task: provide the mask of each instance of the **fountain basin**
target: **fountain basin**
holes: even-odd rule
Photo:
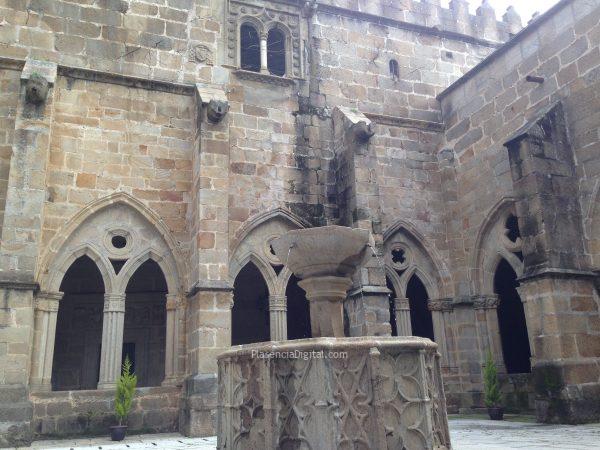
[[[219,376],[218,449],[328,450],[349,449],[393,450],[450,449],[450,444],[437,345],[427,339],[412,337],[358,337],[354,338],[322,338],[255,344],[233,347],[218,358]]]
[[[370,233],[366,230],[337,226],[327,226],[314,228],[290,231],[272,242],[275,253],[301,281],[297,284],[305,291],[310,305],[311,328],[313,337],[344,337],[343,304],[348,290],[352,285],[351,277],[369,255],[369,245]]]
[[[364,261],[369,254],[368,246],[370,233],[366,230],[333,225],[328,226],[289,231],[284,235],[273,241],[272,245],[277,256],[297,277],[302,279],[321,276],[331,276],[350,277]]]

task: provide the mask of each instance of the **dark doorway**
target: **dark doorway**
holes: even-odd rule
[[[85,390],[96,389],[98,381],[102,335],[102,329],[104,298],[104,285],[102,276],[95,263],[88,256],[82,256],[75,261],[67,271],[61,283],[60,290],[65,295],[59,303],[51,384],[54,391],[69,390]]]
[[[240,61],[242,69],[257,72],[259,72],[261,67],[260,54],[260,39],[257,31],[251,24],[243,24],[240,29]]]
[[[275,29],[271,29],[268,34],[267,43],[267,63],[269,71],[271,74],[279,76],[284,76],[286,72],[286,62],[285,35],[281,30]]]
[[[159,265],[154,260],[147,260],[136,271],[130,279],[126,291],[126,307],[124,324],[122,360],[128,355],[138,378],[138,387],[160,386],[165,376],[166,320],[166,294],[168,290],[164,275]]]
[[[389,303],[390,321],[392,336],[398,336],[398,330],[396,318],[396,312],[395,299],[397,298],[397,294],[389,277],[386,277],[386,283],[387,287],[391,292],[389,296]]]
[[[431,312],[428,308],[428,292],[418,276],[413,275],[410,280],[407,286],[407,297],[409,300],[411,324],[413,336],[425,337],[434,340],[433,322]]]
[[[524,308],[517,290],[518,283],[516,273],[507,261],[503,259],[498,265],[494,278],[494,290],[500,299],[497,311],[505,366],[508,373],[529,373],[531,369],[530,360],[531,356]]]
[[[312,337],[311,333],[310,314],[310,310],[309,303],[305,295],[305,291],[298,286],[298,280],[293,274],[289,281],[286,289],[287,305],[287,331],[289,340],[308,338]]]
[[[258,268],[252,263],[248,263],[240,272],[237,276],[234,283],[234,305],[232,309],[232,345],[239,345],[252,343],[270,341],[269,302],[269,294],[267,285]]]

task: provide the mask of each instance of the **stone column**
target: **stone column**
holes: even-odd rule
[[[37,294],[34,304],[35,308],[34,337],[31,376],[31,389],[35,391],[51,391],[51,380],[57,318],[59,303],[64,294],[61,292],[41,292]]]
[[[498,322],[497,309],[499,302],[497,295],[490,295],[486,296],[481,296],[476,298],[473,303],[477,325],[477,329],[480,351],[481,351],[480,360],[483,368],[488,350],[492,353],[492,356],[500,373],[506,373],[506,370],[503,357],[503,352]]]
[[[44,203],[46,199],[45,181],[50,141],[50,132],[53,116],[54,83],[57,75],[57,64],[27,59],[21,75],[21,91],[16,113],[13,148],[7,186],[4,218],[0,243],[0,268],[4,280],[29,283],[33,282],[39,251],[39,244],[42,226]]]
[[[519,293],[524,304],[532,356],[532,370],[537,397],[536,410],[539,421],[570,423],[590,422],[600,420],[600,368],[597,361],[600,350],[600,333],[599,310],[594,280],[598,276],[589,270],[590,264],[584,238],[583,217],[579,195],[581,181],[561,101],[519,130],[505,145],[508,150],[520,232],[523,243],[524,272],[520,279]]]
[[[216,357],[231,345],[231,309],[233,288],[229,282],[229,179],[230,167],[229,148],[230,144],[229,121],[227,115],[221,115],[220,120],[208,111],[212,104],[227,105],[228,95],[219,85],[197,84],[194,149],[193,156],[190,226],[194,234],[194,244],[191,249],[190,280],[193,284],[187,296],[185,320],[186,378],[181,404],[180,431],[189,436],[209,436],[215,433],[213,421],[216,407],[217,372]]]
[[[394,300],[396,320],[396,324],[397,328],[398,336],[412,336],[412,330],[410,314],[410,307],[408,298],[396,298]]]
[[[278,341],[287,340],[287,300],[285,295],[273,295],[269,297],[270,325],[270,337],[272,341]]]
[[[162,385],[172,385],[177,384],[179,373],[179,325],[180,317],[179,313],[180,305],[180,296],[177,294],[168,294],[166,302],[166,338],[165,361],[165,378]]]
[[[268,36],[267,34],[263,34],[261,35],[260,44],[260,51],[261,69],[261,73],[267,74],[269,73],[268,66],[268,51],[267,42]]]
[[[538,421],[552,423],[583,423],[597,421],[600,417],[600,369],[598,365],[598,357],[600,353],[600,325],[597,320],[600,314],[592,275],[549,272],[535,277],[521,279],[518,289],[524,305],[532,358],[532,370],[536,392],[536,413]]]
[[[441,356],[441,362],[442,366],[446,367],[450,366],[450,361],[447,343],[446,328],[446,321],[452,309],[451,299],[440,299],[438,300],[430,300],[428,303],[428,307],[431,312],[434,331],[434,335],[435,341],[438,345],[438,350]]]
[[[104,303],[103,329],[102,338],[101,355],[100,368],[100,377],[98,385],[98,389],[109,389],[114,388],[121,371],[123,338],[125,307],[125,294],[117,294],[112,293],[105,294]]]

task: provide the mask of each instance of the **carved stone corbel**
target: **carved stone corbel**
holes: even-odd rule
[[[218,123],[222,121],[224,117],[229,111],[229,103],[225,100],[211,99],[206,107],[207,115],[207,119],[212,123]]]
[[[348,144],[353,144],[364,145],[374,136],[375,132],[374,126],[371,120],[367,118],[364,114],[355,109],[344,107],[336,107],[333,113],[335,133],[337,139],[344,139]]]
[[[220,123],[228,112],[229,110],[229,103],[226,94],[222,89],[202,84],[203,83],[196,83],[196,92],[198,100],[198,104],[199,112],[198,117],[202,117],[202,109],[206,109],[206,117],[209,122],[215,124]]]
[[[57,64],[30,59],[29,58],[26,62],[21,75],[21,79],[25,86],[25,101],[30,104],[36,106],[40,105],[46,101],[50,88],[56,79],[57,73]]]

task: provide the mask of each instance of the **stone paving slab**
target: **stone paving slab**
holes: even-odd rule
[[[51,440],[34,442],[31,447],[20,447],[16,450],[32,449],[39,450],[184,450],[215,450],[216,446],[216,437],[206,438],[188,438],[176,433],[174,434],[150,434],[129,436],[123,441],[119,443],[112,442],[107,438],[81,438],[62,440]]]
[[[454,450],[514,450],[522,449],[535,450],[546,450],[550,449],[565,450],[583,450],[600,449],[600,424],[579,425],[575,426],[569,425],[549,425],[534,423],[482,420],[477,419],[452,419],[449,423],[451,435],[451,440]]]
[[[571,426],[565,425],[546,425],[534,423],[507,421],[494,421],[478,419],[458,419],[450,419],[451,438],[454,450],[518,450],[522,449],[535,450],[587,450],[600,449],[600,424]],[[177,434],[158,434],[154,435],[128,436],[122,443],[114,443],[105,438],[86,438],[54,441],[38,441],[26,449],[44,450],[205,450],[216,450],[216,437],[206,438],[187,438]],[[21,450],[26,448],[22,447],[14,450]]]

